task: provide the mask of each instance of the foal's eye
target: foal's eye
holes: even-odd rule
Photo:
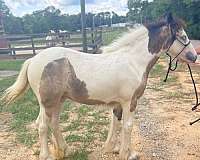
[[[182,38],[185,42],[187,39],[187,38],[184,34],[184,36],[182,36]]]

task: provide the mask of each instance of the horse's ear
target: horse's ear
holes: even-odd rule
[[[143,23],[143,25],[149,30],[147,31],[151,31],[155,26],[155,24],[150,23],[146,22],[148,23]]]
[[[166,14],[166,19],[168,24],[173,24],[174,22],[174,18],[171,12],[170,12]]]
[[[149,31],[150,29],[150,25],[147,23],[143,23],[143,27],[144,25]]]

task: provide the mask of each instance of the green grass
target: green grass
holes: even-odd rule
[[[166,73],[164,72],[166,72],[163,65],[157,63],[150,72],[150,77],[158,77],[163,75],[164,77]]]
[[[124,28],[125,29],[119,29],[108,32],[103,32],[102,39],[103,37],[103,45],[107,45],[118,39],[120,36],[121,35],[128,30]]]
[[[16,102],[6,107],[1,106],[0,112],[9,112],[13,114],[13,119],[10,124],[12,130],[16,132],[16,136],[19,141],[20,142],[28,146],[32,146],[36,141],[36,133],[31,133],[27,130],[26,125],[30,124],[32,121],[36,119],[39,112],[39,108],[38,103],[36,99],[31,90],[30,90],[25,94],[26,95]],[[2,84],[1,82],[0,80],[0,84]]]
[[[24,61],[25,60],[10,60],[8,61],[0,61],[0,70],[14,70],[19,71],[20,70],[22,65]]]
[[[69,156],[66,160],[88,160],[88,153],[85,149],[82,149],[78,150],[71,154]]]

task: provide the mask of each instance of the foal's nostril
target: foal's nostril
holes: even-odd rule
[[[194,62],[196,61],[197,57],[197,55],[195,55],[191,52],[187,52],[186,54],[186,58],[191,61]]]

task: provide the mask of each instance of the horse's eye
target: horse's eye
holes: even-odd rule
[[[182,36],[182,38],[185,42],[187,39],[187,38],[184,34],[184,36]]]

